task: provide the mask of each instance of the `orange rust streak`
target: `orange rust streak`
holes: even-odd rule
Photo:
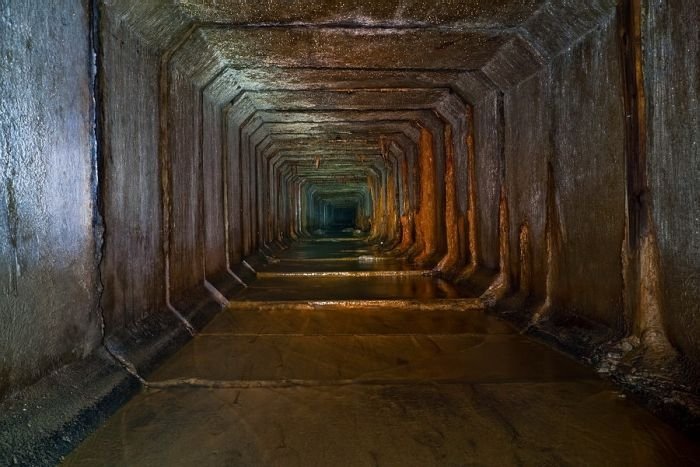
[[[408,162],[405,156],[401,161],[401,179],[403,187],[403,193],[402,206],[404,214],[400,217],[401,229],[401,241],[398,250],[402,252],[406,251],[410,247],[414,240],[413,235],[413,220],[409,210],[411,209],[410,202],[408,174]]]
[[[390,172],[387,178],[387,189],[386,212],[387,229],[386,233],[388,241],[393,242],[397,235],[397,230],[396,226],[397,220],[397,214],[396,210],[397,206],[396,201],[396,183],[394,173]]]
[[[467,211],[466,218],[468,258],[468,265],[460,274],[460,278],[466,279],[478,269],[481,263],[478,248],[477,192],[476,161],[476,153],[475,149],[473,107],[467,105],[467,137],[466,141],[467,151]]]
[[[445,212],[447,248],[447,252],[435,269],[442,272],[450,273],[457,267],[460,260],[459,250],[458,213],[457,214],[455,170],[453,135],[452,125],[446,124],[444,133],[446,161],[445,172],[445,201],[446,203]]]
[[[509,240],[509,221],[508,204],[505,187],[501,187],[499,206],[499,273],[481,298],[491,306],[504,297],[510,290],[511,284],[509,270],[510,259]]]
[[[405,215],[400,217],[401,227],[401,242],[399,246],[399,251],[404,251],[410,248],[413,243],[414,239],[413,234],[413,224],[412,220],[409,215]]]
[[[530,235],[528,223],[523,223],[520,228],[519,237],[519,253],[520,257],[519,286],[519,292],[524,296],[529,296],[531,289],[531,258]]]
[[[420,182],[420,205],[416,216],[417,230],[417,237],[421,243],[421,253],[414,261],[419,264],[427,264],[435,254],[437,249],[436,243],[437,231],[436,213],[435,190],[435,170],[433,146],[433,137],[429,130],[425,128],[421,128],[420,132],[419,147],[419,162],[421,175]]]
[[[478,250],[477,235],[477,193],[476,186],[477,182],[476,171],[476,156],[474,136],[474,127],[473,108],[468,105],[467,110],[468,127],[467,138],[468,174],[468,212],[469,234],[469,243],[470,265],[478,266],[480,262]]]

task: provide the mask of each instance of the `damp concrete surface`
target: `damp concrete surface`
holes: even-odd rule
[[[700,448],[632,401],[590,369],[514,330],[510,325],[484,312],[475,299],[461,298],[472,305],[464,308],[450,285],[398,261],[364,262],[372,267],[358,267],[360,256],[373,254],[362,240],[345,239],[334,242],[302,242],[281,254],[258,274],[262,276],[238,296],[179,352],[148,377],[149,384],[63,461],[68,466],[240,465],[245,466],[505,466],[509,465],[566,466],[675,466],[700,464]],[[342,272],[346,264],[345,276],[323,274]],[[376,273],[363,277],[362,270]]]

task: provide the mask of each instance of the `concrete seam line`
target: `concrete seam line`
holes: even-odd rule
[[[437,301],[427,301],[398,299],[400,300],[310,300],[262,301],[246,300],[230,302],[227,308],[231,310],[252,309],[266,310],[284,308],[305,308],[310,307],[315,309],[341,307],[348,308],[360,308],[364,309],[371,308],[408,308],[429,311],[433,310],[446,311],[483,310],[485,305],[482,299],[441,299]]]
[[[227,298],[212,284],[208,280],[204,279],[204,285],[211,295],[212,295],[213,299],[223,307],[229,306],[229,302]]]
[[[227,272],[239,283],[245,288],[248,288],[248,285],[237,275],[229,268],[227,266]]]
[[[170,263],[172,227],[171,223],[172,211],[172,186],[171,159],[168,132],[170,127],[168,121],[170,82],[168,67],[173,56],[192,35],[199,26],[193,23],[160,58],[160,63],[158,79],[159,86],[158,90],[159,96],[159,132],[158,149],[159,161],[161,165],[160,170],[161,181],[160,186],[162,197],[161,203],[163,228],[162,239],[163,262],[165,283],[165,303],[168,309],[183,323],[190,334],[194,337],[194,329],[191,325],[171,303],[171,292]]]
[[[167,306],[168,308],[184,326],[188,332],[191,336],[195,336],[196,334],[195,328],[192,325],[172,304],[168,303]]]
[[[106,343],[103,347],[104,347],[108,354],[128,373],[138,380],[142,385],[147,386],[148,384],[144,378],[140,376],[137,369],[134,364],[133,364],[125,358],[112,351]]]
[[[195,387],[217,389],[248,389],[277,388],[312,387],[334,387],[356,385],[368,386],[405,385],[415,385],[420,384],[425,385],[446,384],[471,385],[480,383],[472,381],[456,379],[432,380],[410,379],[349,379],[327,380],[284,379],[276,380],[211,380],[193,377],[195,378],[180,378],[158,381],[146,382],[147,386],[154,389],[163,389],[185,387]]]
[[[312,333],[308,334],[296,333],[261,333],[209,332],[199,334],[200,337],[220,337],[243,338],[307,338],[330,337],[347,337],[370,338],[396,338],[419,337],[425,336],[434,337],[482,337],[486,334],[476,332],[432,333],[428,334],[414,333],[347,333]],[[522,333],[515,333],[491,333],[486,335],[491,336],[503,336],[512,337]]]
[[[258,278],[274,278],[297,277],[359,277],[363,278],[370,277],[410,277],[432,275],[431,271],[416,270],[412,271],[335,271],[313,272],[264,272],[258,273]]]
[[[257,275],[257,271],[245,260],[242,260],[242,264],[249,269],[252,273]]]

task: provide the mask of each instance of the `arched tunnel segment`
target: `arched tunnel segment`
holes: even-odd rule
[[[196,462],[210,440],[213,464],[225,463],[222,449],[238,452],[243,465],[341,464],[436,465],[468,460],[496,465],[580,462],[678,466],[697,459],[698,411],[698,372],[700,368],[700,170],[698,152],[698,4],[691,0],[502,0],[241,2],[214,0],[59,0],[40,5],[0,0],[0,131],[0,461],[50,466],[78,447],[67,463],[105,462],[141,442],[128,437],[125,449],[99,449],[134,412],[148,411],[156,422],[140,426],[152,441],[167,431],[178,448],[158,459],[158,445],[143,441],[141,457],[119,457],[117,463]],[[196,420],[215,420],[223,433],[260,433],[256,452],[241,434],[228,447],[192,427]],[[244,409],[219,417],[207,390],[234,407],[242,396]],[[275,455],[269,427],[278,423],[285,448]],[[361,455],[341,448],[323,451],[342,438],[356,444]],[[163,425],[191,427],[191,444]],[[591,435],[566,440],[568,425]],[[361,428],[350,428],[344,415],[354,410]],[[178,412],[177,393],[194,408]],[[417,414],[412,426],[398,410]],[[317,415],[302,408],[318,399]],[[396,449],[392,436],[410,447]],[[267,396],[278,390],[286,402]]]

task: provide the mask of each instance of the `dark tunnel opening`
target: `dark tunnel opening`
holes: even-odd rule
[[[332,217],[331,225],[342,230],[349,228],[354,230],[354,227],[356,227],[356,223],[357,215],[358,211],[356,207],[335,207],[335,205],[332,209]]]
[[[567,465],[686,465],[698,460],[700,347],[700,209],[698,1],[692,0],[502,0],[237,2],[225,0],[57,0],[39,5],[0,0],[0,428],[0,464],[41,465],[149,464],[322,465]]]

